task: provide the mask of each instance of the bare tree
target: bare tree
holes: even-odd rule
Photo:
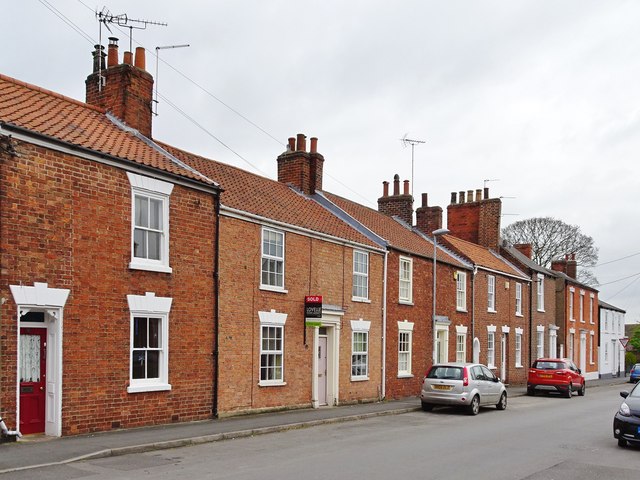
[[[502,236],[510,245],[527,243],[532,245],[532,260],[542,266],[550,268],[552,260],[564,258],[566,254],[574,253],[579,267],[578,274],[578,280],[589,285],[597,285],[597,280],[590,268],[594,267],[598,260],[598,249],[595,245],[593,238],[582,233],[578,226],[566,224],[560,220],[550,217],[536,217],[516,222],[502,229]]]

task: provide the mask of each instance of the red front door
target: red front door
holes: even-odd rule
[[[20,430],[21,434],[41,433],[45,431],[45,398],[46,376],[46,328],[20,328],[20,335]]]

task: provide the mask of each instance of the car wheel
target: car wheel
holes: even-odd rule
[[[498,403],[496,404],[496,408],[499,410],[505,410],[507,406],[507,396],[506,392],[503,392]]]
[[[618,446],[621,447],[626,447],[627,445],[627,441],[623,438],[618,438]]]
[[[527,395],[530,396],[535,396],[535,390],[532,388],[527,388]]]
[[[571,382],[568,386],[566,393],[565,391],[565,396],[566,398],[570,398],[572,397],[572,393],[573,389]]]
[[[578,395],[580,396],[584,396],[586,392],[586,382],[583,382],[583,383],[578,391]]]
[[[478,395],[475,395],[472,400],[470,405],[468,407],[468,413],[471,415],[476,415],[479,413],[480,407],[480,399]]]
[[[423,411],[431,411],[433,409],[433,405],[431,404],[426,403],[422,402],[421,406]]]

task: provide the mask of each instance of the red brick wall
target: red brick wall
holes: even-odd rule
[[[382,292],[383,255],[369,253],[369,303],[352,302],[353,248],[285,231],[285,294],[260,289],[261,255],[261,225],[222,216],[220,231],[221,296],[220,301],[220,336],[219,355],[220,367],[218,408],[221,415],[229,415],[245,412],[311,405],[311,382],[313,339],[313,327],[306,327],[306,345],[304,341],[304,295],[322,295],[324,304],[342,307],[345,313],[341,323],[340,338],[339,403],[347,403],[378,398],[381,386]],[[284,330],[284,379],[286,386],[260,386],[260,321],[257,312],[273,310],[288,314]],[[351,320],[361,319],[372,321],[369,336],[369,380],[356,382],[350,380],[351,354]],[[238,248],[238,239],[243,239],[242,248]]]
[[[450,204],[447,208],[447,227],[453,236],[457,237],[476,244],[491,248],[497,248],[500,242],[501,199],[485,199],[480,201],[455,204]]]
[[[419,395],[423,377],[432,364],[433,340],[432,330],[433,264],[431,259],[413,256],[413,305],[399,303],[399,261],[401,254],[392,250],[388,258],[386,370],[386,398],[400,398]],[[449,360],[455,361],[456,355],[456,325],[467,326],[467,358],[470,362],[472,358],[471,315],[471,272],[467,271],[467,300],[468,312],[457,312],[456,307],[456,281],[454,275],[457,269],[450,265],[439,262],[437,266],[437,315],[446,315],[451,322],[449,329]],[[412,338],[412,377],[398,377],[398,323],[405,320],[414,323]]]
[[[538,311],[538,299],[537,294],[538,290],[537,275],[534,271],[531,289],[532,303],[532,331],[530,336],[531,348],[531,352],[530,363],[537,357],[537,326],[544,326],[544,355],[549,356],[549,328],[552,324],[560,328],[562,325],[556,323],[555,286],[555,279],[552,277],[544,277],[544,311]],[[556,340],[556,351],[553,356],[559,355],[559,347],[562,342],[559,335]],[[558,335],[561,332],[557,331]]]
[[[17,312],[8,285],[31,285],[35,282],[46,282],[52,288],[71,289],[64,310],[63,353],[62,435],[209,418],[212,412],[214,287],[213,282],[215,224],[214,199],[212,195],[176,185],[170,198],[170,264],[173,268],[172,274],[130,270],[131,218],[131,188],[125,171],[20,143],[17,147],[21,157],[3,156],[0,177],[2,195],[0,208],[2,249],[0,294],[9,301],[2,305],[0,323],[0,387],[0,415],[15,426]],[[172,391],[128,394],[130,342],[130,316],[126,295],[144,295],[147,291],[174,299],[169,317],[169,379]]]
[[[599,345],[598,310],[598,293],[587,289],[577,284],[562,281],[560,285],[564,284],[564,291],[559,293],[564,296],[563,309],[558,311],[564,314],[563,334],[564,356],[572,359],[577,366],[581,369],[581,352],[580,337],[581,331],[586,331],[585,366],[582,373],[596,375],[598,372],[599,358],[597,346]],[[574,352],[572,358],[569,354],[569,336],[571,328],[575,329],[574,336]],[[581,290],[584,291],[584,299],[583,322],[580,321],[579,311],[580,294]],[[594,294],[593,305],[593,324],[590,323],[589,315],[590,297],[591,292]],[[590,332],[594,331],[593,359],[593,363],[590,362]],[[573,321],[570,317],[570,308],[569,297],[573,294]],[[569,290],[573,288],[573,293]]]

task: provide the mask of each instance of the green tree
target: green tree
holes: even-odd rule
[[[630,339],[629,342],[633,347],[634,351],[638,354],[640,353],[640,327],[636,327],[634,330],[633,334]]]

